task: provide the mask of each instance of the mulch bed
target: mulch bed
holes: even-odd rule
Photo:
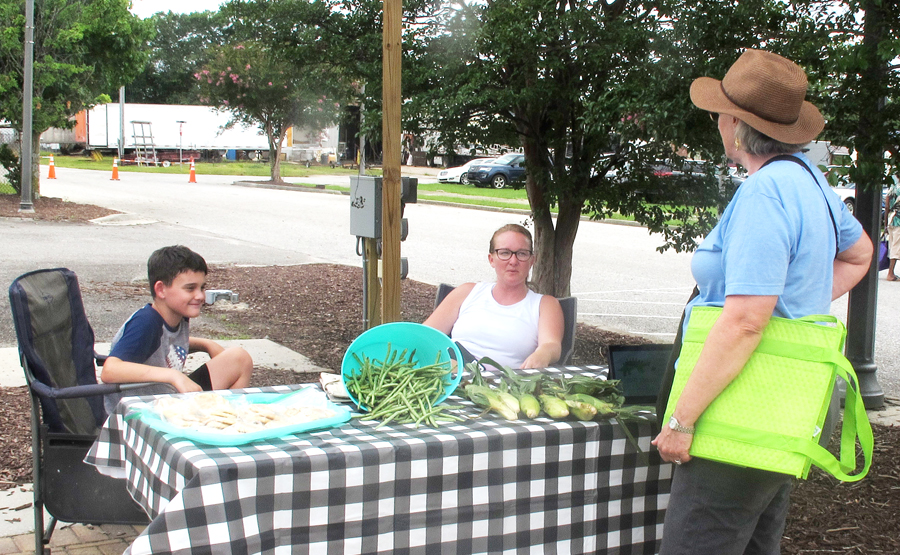
[[[19,195],[7,195],[0,195],[0,217],[15,217],[39,220],[56,221],[84,222],[101,217],[119,213],[119,212],[93,205],[70,203],[54,197],[43,197],[32,199],[34,213],[19,212],[21,199]]]
[[[303,354],[319,366],[338,371],[346,347],[362,330],[362,274],[359,268],[322,264],[283,267],[224,267],[211,269],[209,288],[232,290],[240,295],[241,309],[213,306],[192,324],[195,332],[224,339],[242,337],[268,338]],[[895,524],[900,520],[900,428],[874,426],[876,448],[873,466],[867,477],[859,483],[842,483],[813,468],[807,481],[798,481],[794,491],[782,548],[784,554],[836,553],[849,554],[900,553]],[[25,387],[0,389],[0,479],[0,490],[31,481],[29,399]],[[612,343],[646,343],[644,338],[623,335],[580,324],[576,336],[575,365],[605,362],[606,346]],[[433,309],[435,286],[407,280],[402,283],[401,316],[403,320],[421,322]],[[107,214],[45,197],[38,202],[59,203],[56,207],[36,206],[43,219],[82,221]],[[258,369],[251,385],[258,386],[314,381],[318,376],[297,374],[285,369]],[[104,285],[108,294],[134,295],[137,304],[144,301],[145,291],[130,283]],[[18,196],[12,204],[8,195],[0,195],[0,216],[18,216]]]

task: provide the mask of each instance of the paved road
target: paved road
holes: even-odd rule
[[[42,180],[43,194],[105,206],[157,222],[138,226],[98,226],[0,220],[0,229],[8,240],[0,243],[0,281],[8,283],[18,274],[33,268],[64,265],[76,270],[82,279],[101,282],[142,278],[147,255],[158,246],[179,242],[194,248],[214,264],[293,264],[319,261],[360,266],[355,238],[349,235],[349,204],[348,196],[234,186],[233,176],[198,176],[199,184],[187,184],[185,176],[121,173],[121,182],[109,181],[109,173],[57,168],[57,180]],[[579,320],[613,330],[642,334],[662,342],[671,341],[682,307],[692,287],[690,255],[655,251],[663,240],[638,227],[582,221],[575,244],[571,292],[579,298]],[[493,231],[505,223],[525,221],[524,215],[423,204],[407,206],[410,229],[409,238],[402,246],[403,255],[409,258],[410,278],[434,284],[493,279],[486,259],[488,238]],[[876,355],[882,387],[894,397],[900,392],[900,326],[894,317],[900,304],[900,286],[880,280]],[[846,314],[845,300],[833,304],[833,313],[843,318]],[[0,329],[9,312],[4,304],[0,308]],[[0,333],[0,347],[12,340]],[[106,339],[98,329],[98,340]]]

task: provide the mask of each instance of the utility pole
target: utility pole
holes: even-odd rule
[[[881,202],[884,171],[884,146],[887,142],[884,95],[889,86],[888,64],[880,58],[880,44],[888,37],[884,8],[878,0],[871,0],[862,3],[864,14],[864,28],[860,58],[866,62],[860,77],[860,90],[867,109],[860,113],[857,145],[856,192],[857,204],[855,215],[870,238],[877,246],[882,223]],[[878,277],[876,248],[868,273],[849,293],[847,323],[846,355],[857,373],[860,390],[866,409],[880,409],[884,404],[884,394],[877,380],[877,366],[874,359]]]
[[[175,121],[179,124],[179,165],[183,166],[183,125],[187,121],[180,120]]]
[[[359,125],[360,129],[359,138],[359,154],[358,175],[365,175],[365,168],[366,164],[365,155],[365,134],[363,130],[365,121],[365,83],[363,83],[361,87],[361,99],[359,110],[360,123]]]
[[[383,5],[383,153],[382,265],[382,323],[388,323],[400,320],[400,288],[401,264],[400,260],[401,180],[401,53],[402,0],[384,0]]]
[[[119,134],[118,155],[120,163],[124,156],[124,150],[125,146],[124,142],[125,132],[125,87],[121,86],[119,90]]]
[[[34,27],[34,0],[26,0],[26,7],[25,36],[23,92],[23,120],[22,133],[20,137],[21,192],[19,212],[34,212],[32,183],[33,177],[33,103]]]

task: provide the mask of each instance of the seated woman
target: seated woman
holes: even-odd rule
[[[532,237],[528,230],[518,224],[508,224],[497,230],[491,238],[488,260],[497,273],[497,282],[465,283],[455,288],[423,323],[445,333],[469,351],[475,358],[488,357],[505,366],[512,368],[541,368],[557,362],[560,357],[564,323],[563,312],[557,299],[551,296],[538,294],[528,289],[527,280],[534,260]]]

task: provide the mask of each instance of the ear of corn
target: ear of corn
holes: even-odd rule
[[[536,397],[528,393],[524,393],[519,396],[519,403],[523,413],[529,418],[536,418],[540,412],[540,404]]]
[[[479,406],[490,409],[498,413],[506,420],[516,420],[518,417],[518,411],[513,411],[500,397],[498,392],[486,386],[468,385],[464,390],[468,398],[474,403]]]
[[[603,416],[611,416],[614,412],[615,406],[611,403],[601,400],[589,395],[577,393],[577,394],[566,395],[566,399],[573,401],[589,404],[596,410],[596,414]]]
[[[498,395],[502,402],[512,411],[517,415],[520,411],[520,405],[519,401],[515,396],[508,392],[500,391]]]
[[[569,408],[563,400],[553,395],[541,394],[539,397],[543,411],[550,417],[554,419],[559,419],[566,418],[569,414]]]
[[[566,399],[565,403],[569,408],[571,414],[579,420],[587,421],[593,419],[597,414],[597,409],[590,404],[583,402]]]

